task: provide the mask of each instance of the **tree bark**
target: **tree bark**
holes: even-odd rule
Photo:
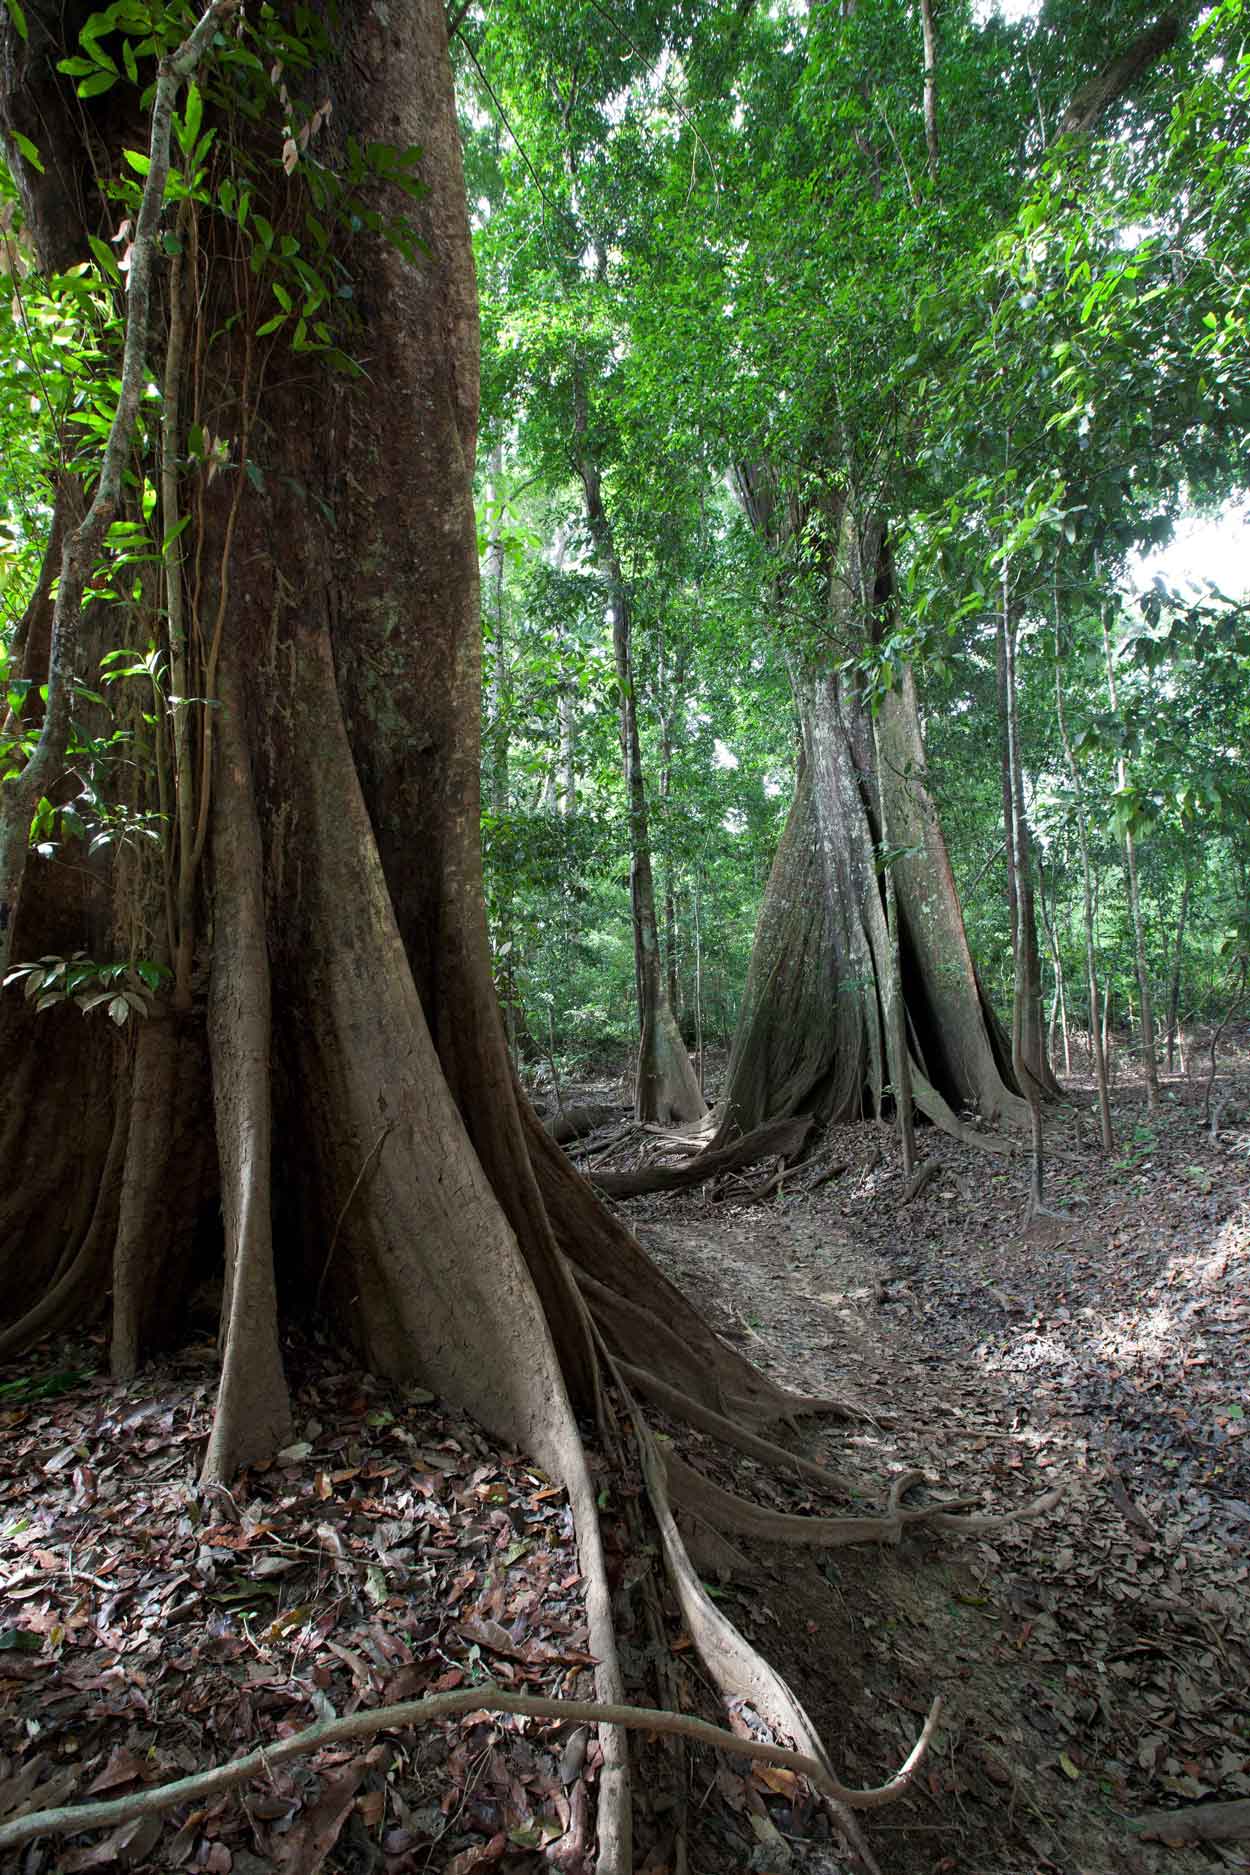
[[[1135,967],[1139,990],[1141,1042],[1148,1111],[1157,1111],[1160,1104],[1155,1031],[1144,921],[1139,883],[1135,837],[1130,827],[1126,826],[1123,833],[1125,872],[1134,936]],[[1104,608],[1101,618],[1109,700],[1113,714],[1119,708],[1111,642]],[[1125,791],[1128,779],[1128,766],[1122,751],[1117,759],[1117,777],[1120,790]]]
[[[981,987],[971,958],[949,856],[929,789],[914,680],[906,668],[880,703],[874,728],[862,698],[845,677],[792,666],[800,745],[796,792],[762,904],[717,1130],[717,1143],[776,1119],[804,1113],[823,1123],[881,1113],[887,1086],[911,1086],[916,1107],[932,1121],[958,1132],[960,1109],[969,1108],[988,1120],[1023,1125],[1028,1113],[1014,1086],[1007,1041]],[[844,511],[836,527],[836,561],[827,580],[831,605],[843,613],[828,628],[837,642],[861,643],[873,629],[872,607],[892,603],[888,543],[878,523],[861,533],[853,515]],[[758,534],[775,552],[793,531],[770,471],[739,466],[738,483],[743,504]],[[898,918],[897,942],[904,1022],[889,1034],[891,949],[879,862],[881,813],[889,827]],[[907,1036],[907,1063],[898,1053]]]
[[[1167,1071],[1171,1073],[1174,1067],[1179,1015],[1184,939],[1193,878],[1187,870],[1185,875],[1174,940],[1172,960],[1169,980],[1166,1049]]]
[[[640,1120],[670,1123],[698,1119],[707,1111],[671,1006],[661,950],[632,657],[632,618],[630,600],[604,502],[600,469],[589,447],[586,395],[580,376],[575,383],[575,427],[578,445],[578,468],[584,491],[587,518],[599,568],[606,582],[618,687],[622,765],[627,797],[631,852],[631,904],[640,1038],[635,1083],[635,1113]]]
[[[1066,725],[1063,694],[1061,652],[1058,621],[1056,616],[1055,633],[1055,677],[1056,717],[1073,787],[1082,873],[1082,890],[1090,1047],[1096,1083],[1101,1145],[1106,1154],[1114,1150],[1114,1136],[1111,1118],[1104,1029],[1100,1025],[1099,991],[1095,934],[1094,896],[1087,821],[1080,771]]]

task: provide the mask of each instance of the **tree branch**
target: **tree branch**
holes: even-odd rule
[[[1176,43],[1181,31],[1181,17],[1175,14],[1166,14],[1131,43],[1125,50],[1108,61],[1074,96],[1058,127],[1056,139],[1089,137],[1109,109]]]

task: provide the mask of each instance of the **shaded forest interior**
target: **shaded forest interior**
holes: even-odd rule
[[[1245,568],[1250,400],[1250,41],[1242,8],[876,0],[856,5],[480,0],[0,0],[0,1272],[0,1866],[31,1875],[82,1870],[603,1875],[1156,1875],[1250,1868],[1250,1391],[1250,600]]]

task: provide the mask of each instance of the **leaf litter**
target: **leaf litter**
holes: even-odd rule
[[[1250,1446],[1246,1446],[1250,1155],[1235,1128],[1210,1139],[1182,1082],[1160,1120],[1144,1121],[1136,1088],[1120,1090],[1121,1154],[1104,1163],[1079,1109],[1051,1120],[1051,1201],[1068,1215],[1024,1225],[1025,1170],[925,1134],[937,1171],[905,1207],[893,1136],[879,1125],[834,1129],[798,1175],[761,1174],[690,1195],[630,1202],[625,1213],[723,1330],[790,1385],[853,1399],[864,1416],[854,1426],[805,1424],[801,1448],[841,1474],[852,1511],[878,1507],[891,1475],[921,1465],[932,1494],[1009,1510],[1061,1477],[1067,1496],[1048,1520],[961,1542],[917,1529],[898,1548],[805,1555],[755,1545],[743,1570],[706,1562],[707,1584],[796,1685],[847,1778],[873,1782],[908,1750],[935,1689],[947,1699],[940,1743],[913,1792],[871,1824],[872,1849],[889,1875],[1182,1875],[1250,1867],[1242,1845],[1138,1841],[1128,1817],[1250,1795]],[[343,1369],[339,1355],[306,1343],[291,1351],[299,1437],[272,1465],[203,1500],[194,1487],[213,1397],[212,1350],[193,1350],[121,1388],[92,1374],[99,1347],[59,1348],[44,1367],[0,1374],[1,1814],[142,1788],[361,1707],[483,1681],[560,1696],[591,1695],[576,1549],[564,1493],[442,1403]],[[134,1821],[104,1838],[29,1846],[21,1870],[369,1871],[369,1875],[590,1870],[598,1747],[586,1729],[478,1711],[440,1728],[322,1752],[200,1809]],[[643,1874],[834,1875],[857,1864],[799,1778],[643,1737],[634,1841]],[[638,1519],[636,1478],[605,1497],[605,1537],[630,1697],[725,1719],[695,1660]],[[682,1433],[683,1447],[714,1480],[785,1510],[846,1511],[814,1490]],[[759,1718],[743,1706],[729,1724],[759,1737]]]
[[[480,1681],[554,1696],[593,1697],[580,1575],[565,1494],[519,1456],[497,1449],[472,1423],[419,1390],[401,1390],[341,1367],[342,1356],[304,1344],[292,1361],[299,1438],[271,1464],[203,1497],[194,1486],[214,1398],[212,1350],[191,1351],[123,1387],[89,1375],[92,1348],[46,1373],[11,1372],[0,1398],[0,1585],[5,1593],[0,1646],[0,1817],[81,1797],[124,1794],[206,1766],[322,1719]],[[569,1727],[481,1710],[447,1725],[323,1752],[195,1811],[148,1817],[82,1843],[36,1842],[21,1857],[23,1875],[114,1868],[262,1875],[262,1871],[496,1871],[505,1875],[553,1867],[583,1875],[598,1750],[584,1744],[575,1774],[566,1776]]]
[[[975,1500],[977,1510],[1009,1511],[1061,1481],[1065,1498],[1045,1519],[962,1541],[915,1530],[897,1548],[815,1554],[753,1548],[753,1579],[722,1582],[735,1614],[792,1681],[848,1778],[905,1753],[934,1690],[946,1697],[942,1739],[917,1789],[873,1824],[869,1838],[890,1875],[1014,1875],[1032,1869],[1099,1875],[1250,1869],[1250,1842],[1185,1844],[1185,1812],[1250,1795],[1250,1134],[1234,1121],[1213,1139],[1202,1122],[1200,1092],[1174,1076],[1159,1115],[1146,1116],[1139,1083],[1116,1089],[1117,1154],[1104,1161],[1082,1098],[1048,1116],[1048,1204],[1065,1215],[1027,1220],[1027,1171],[924,1129],[919,1147],[938,1169],[906,1204],[896,1138],[885,1124],[836,1128],[814,1146],[810,1165],[681,1196],[633,1200],[624,1210],[666,1269],[753,1358],[800,1392],[850,1396],[867,1417],[855,1427],[805,1421],[797,1450],[826,1462],[853,1490],[842,1505],[696,1440],[697,1463],[718,1483],[786,1510],[879,1509],[891,1474],[922,1466],[932,1496]],[[1158,1809],[1175,1812],[1175,1842],[1141,1841],[1129,1819]]]

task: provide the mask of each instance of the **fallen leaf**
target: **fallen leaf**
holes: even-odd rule
[[[769,1790],[792,1801],[797,1797],[799,1789],[799,1780],[794,1772],[784,1767],[776,1766],[761,1761],[752,1766],[752,1776],[754,1780]]]
[[[70,1852],[58,1858],[57,1866],[63,1875],[82,1875],[83,1871],[136,1864],[146,1859],[162,1833],[163,1819],[157,1815],[150,1815],[127,1822],[101,1841],[87,1848]]]
[[[499,1832],[486,1843],[472,1847],[455,1856],[446,1866],[444,1875],[475,1875],[475,1871],[482,1869],[500,1860],[508,1849],[508,1838],[506,1832]]]
[[[106,1765],[87,1788],[87,1794],[93,1795],[146,1777],[150,1768],[148,1760],[140,1757],[126,1747],[116,1747],[112,1753]]]
[[[357,1790],[368,1768],[365,1757],[361,1755],[336,1775],[325,1780],[320,1796],[296,1826],[282,1839],[274,1861],[274,1869],[281,1875],[315,1875],[337,1842],[343,1826],[354,1805]]]

